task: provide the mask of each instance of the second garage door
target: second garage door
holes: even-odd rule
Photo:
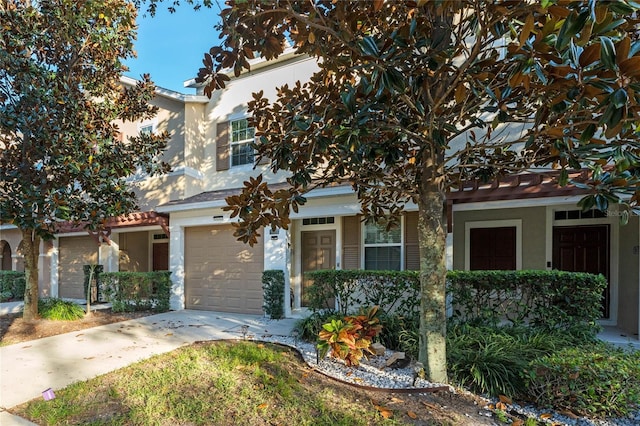
[[[187,309],[195,309],[254,314],[263,314],[262,306],[263,302],[261,282],[263,269],[263,247],[261,241],[253,247],[238,241],[233,235],[234,229],[230,226],[189,227],[185,231],[185,304]]]
[[[97,264],[98,258],[98,250],[96,241],[91,236],[80,236],[76,237],[60,237],[59,242],[59,297],[83,299],[87,297],[84,292],[84,275],[83,266],[90,264]]]

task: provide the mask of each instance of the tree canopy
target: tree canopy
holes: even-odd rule
[[[640,145],[638,138],[640,111],[640,50],[637,4],[630,1],[509,1],[461,0],[287,1],[229,1],[221,14],[221,43],[205,54],[198,78],[208,94],[225,86],[230,69],[237,75],[250,68],[249,60],[257,56],[270,60],[289,49],[318,59],[319,70],[310,80],[280,87],[275,100],[256,93],[248,109],[258,134],[257,153],[270,159],[272,171],[288,170],[290,188],[272,191],[259,176],[246,182],[241,194],[226,199],[233,216],[239,216],[236,233],[240,240],[254,244],[263,226],[288,227],[290,210],[296,211],[310,189],[348,181],[358,194],[365,217],[395,219],[410,200],[419,206],[422,302],[420,356],[431,379],[446,380],[444,336],[445,329],[445,194],[472,179],[488,181],[507,174],[559,171],[558,184],[576,184],[590,190],[581,207],[606,209],[612,202],[639,208]],[[587,170],[581,181],[569,181],[572,170]]]
[[[28,285],[25,297],[25,318],[37,316],[37,261],[40,239],[52,239],[61,220],[81,224],[91,229],[99,228],[107,218],[127,213],[136,208],[136,197],[125,179],[140,169],[153,173],[166,171],[169,167],[158,159],[168,140],[168,134],[141,134],[123,141],[117,123],[152,118],[157,109],[149,104],[154,95],[154,86],[147,75],[131,87],[124,86],[120,79],[126,68],[122,62],[133,55],[136,9],[132,3],[124,0],[49,0],[43,1],[5,0],[0,3],[0,171],[0,223],[14,224],[22,231]]]

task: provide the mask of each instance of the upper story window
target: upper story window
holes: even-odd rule
[[[368,223],[364,225],[364,270],[401,270],[402,254],[402,231],[401,227],[395,227],[388,231],[384,225],[380,225],[376,223]]]
[[[238,166],[248,164],[253,164],[254,160],[254,149],[252,145],[254,143],[255,129],[249,126],[247,119],[238,119],[230,122],[231,128],[230,142],[231,148],[231,166]]]
[[[148,123],[139,126],[139,133],[143,135],[151,135],[154,131],[154,124],[152,123]]]

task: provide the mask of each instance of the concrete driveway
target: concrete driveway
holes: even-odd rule
[[[169,352],[181,346],[204,340],[227,339],[241,339],[246,335],[259,339],[264,336],[290,336],[296,319],[270,320],[261,316],[190,310],[184,310],[164,313],[7,346],[0,347],[0,422],[3,426],[31,424],[11,415],[4,410],[42,396],[42,392],[49,388],[54,390],[63,388],[72,383],[85,380],[117,369],[158,354]]]

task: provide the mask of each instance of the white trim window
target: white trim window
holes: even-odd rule
[[[230,121],[230,129],[231,135],[230,139],[231,159],[231,166],[239,166],[254,163],[254,150],[253,146],[255,134],[255,129],[250,127],[247,119],[240,119]]]
[[[364,270],[402,270],[402,226],[396,227],[388,231],[385,226],[373,222],[371,223],[365,223],[363,228],[364,246],[363,254],[364,258]]]

